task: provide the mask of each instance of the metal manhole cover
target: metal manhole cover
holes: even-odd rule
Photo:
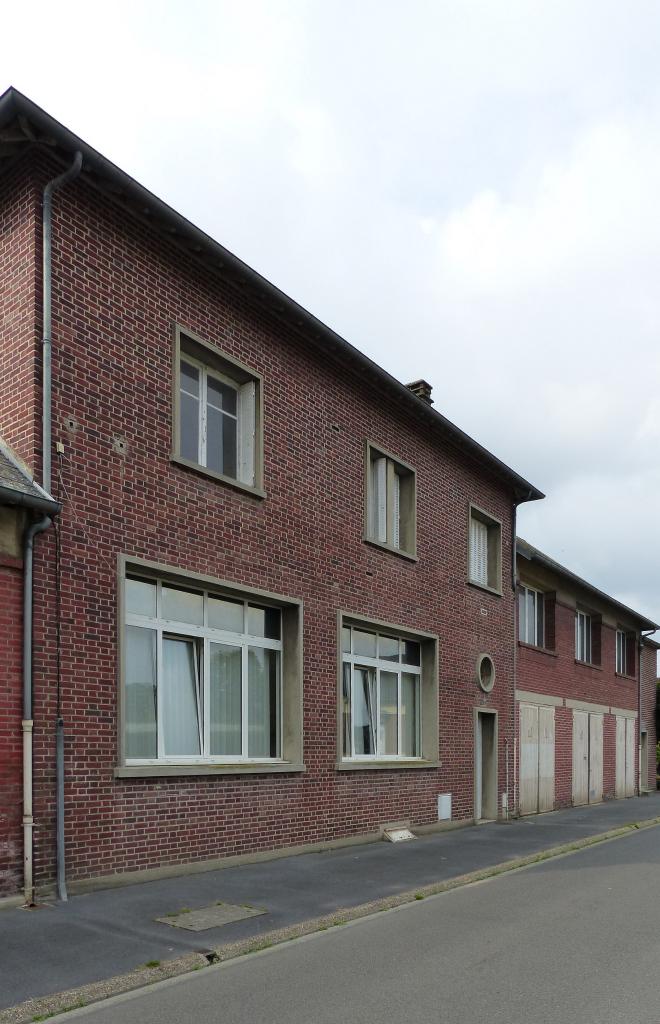
[[[191,910],[186,909],[157,918],[157,921],[175,927],[196,932],[218,927],[241,920],[265,914],[267,911],[249,906],[233,905],[219,902],[210,906]]]

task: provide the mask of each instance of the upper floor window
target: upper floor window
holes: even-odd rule
[[[366,539],[414,557],[416,549],[416,513],[415,472],[411,467],[367,444],[367,522]]]
[[[616,671],[618,674],[631,676],[635,675],[635,653],[636,639],[635,634],[627,633],[621,629],[617,629],[616,634]]]
[[[255,489],[261,488],[261,380],[258,374],[221,353],[212,346],[177,330],[175,352],[175,378],[174,458],[224,480]]]
[[[500,593],[501,585],[501,524],[496,520],[481,510],[471,505],[469,523],[469,550],[468,554],[469,568],[468,578],[471,582]]]
[[[130,578],[125,579],[124,678],[124,747],[128,763],[190,763],[280,759],[282,755],[283,675],[282,610],[250,599],[185,588],[161,580]]]
[[[533,588],[524,585],[519,588],[518,595],[519,621],[519,640],[528,644],[540,647],[544,647],[544,597],[543,593]]]
[[[588,663],[592,663],[592,619],[590,615],[584,612],[577,610],[575,620],[575,656],[577,660]]]
[[[342,689],[343,757],[351,759],[381,759],[416,758],[421,756],[421,705],[422,693],[421,642],[346,625],[342,629]]]

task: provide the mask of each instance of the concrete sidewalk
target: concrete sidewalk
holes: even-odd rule
[[[65,904],[51,903],[34,910],[12,909],[0,913],[0,1008],[120,975],[150,962],[165,962],[186,953],[203,952],[336,912],[427,886],[605,832],[630,823],[660,817],[660,793],[516,820],[435,833],[401,844],[378,843],[267,861],[74,896]],[[266,914],[196,932],[181,930],[156,919],[221,903],[264,909]]]

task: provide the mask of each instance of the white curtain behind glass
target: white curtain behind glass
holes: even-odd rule
[[[210,755],[242,755],[242,725],[241,648],[211,643],[210,648]]]
[[[163,742],[165,756],[194,756],[200,754],[199,717],[199,693],[196,646],[195,641],[163,637],[163,669],[160,693],[162,704]]]

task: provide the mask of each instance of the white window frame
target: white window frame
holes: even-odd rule
[[[519,640],[532,646],[543,647],[545,638],[545,624],[544,620],[545,608],[545,600],[543,592],[526,584],[520,584],[519,589],[518,614]],[[533,595],[534,601],[534,607],[532,639],[530,639],[529,621],[528,612],[528,595]],[[524,608],[524,617],[522,613],[520,597],[522,597],[522,608]],[[539,628],[539,609],[540,611],[540,631]]]
[[[344,663],[350,665],[350,754],[345,754],[342,736],[342,761],[348,762],[397,761],[423,761],[421,746],[422,742],[422,650],[423,638],[400,637],[385,629],[376,630],[366,625],[354,625],[345,623],[343,629],[350,630],[351,644],[351,652],[344,652],[342,642],[341,665],[342,679]],[[376,671],[375,750],[374,754],[357,754],[353,752],[354,738],[353,721],[352,717],[355,706],[355,670],[361,668]],[[414,642],[420,647],[420,666],[410,665],[402,661],[394,662],[353,653],[353,638],[356,631],[375,635],[376,649],[378,653],[378,642],[380,637],[397,640],[399,644],[399,655],[402,659],[405,641]],[[397,754],[381,752],[382,745],[380,723],[381,701],[380,693],[381,689],[380,681],[381,671],[397,675]],[[402,733],[401,680],[402,674],[411,674],[417,677],[417,692],[416,696],[417,718],[415,725],[415,743],[418,753],[414,755],[400,754]]]
[[[156,699],[157,758],[127,758],[126,766],[160,765],[283,763],[282,751],[283,733],[282,612],[280,608],[275,609],[280,613],[280,639],[276,640],[247,633],[249,606],[269,607],[268,603],[257,597],[247,597],[239,593],[230,595],[207,589],[186,586],[184,582],[145,578],[138,572],[130,571],[126,577],[150,583],[156,589],[156,616],[148,616],[125,611],[124,624],[156,631],[156,683],[158,695],[163,663],[162,645],[164,637],[186,640],[196,640],[202,663],[195,670],[201,673],[201,700],[198,712],[202,742],[202,755],[164,756],[163,701]],[[210,707],[210,643],[241,648],[241,719],[242,753],[238,755],[210,755],[210,715],[204,712]],[[248,653],[250,647],[279,651],[277,662],[277,748],[280,754],[275,757],[247,757],[249,724],[248,719]],[[168,587],[203,596],[203,625],[195,625],[165,618],[162,614],[162,587]],[[243,605],[243,632],[234,632],[208,626],[208,599],[213,597],[232,601]]]
[[[592,616],[588,613],[576,608],[575,623],[575,657],[577,661],[587,664],[592,664]]]
[[[380,447],[368,441],[366,445],[366,519],[365,540],[414,559],[416,555],[416,472],[412,467]],[[406,488],[406,497],[402,499],[402,489]],[[404,544],[404,536],[407,532],[408,542]]]
[[[263,484],[263,380],[261,374],[226,354],[185,328],[175,325],[173,353],[173,404],[171,460],[241,490],[245,490],[258,497],[264,497]],[[221,410],[222,415],[236,419],[236,475],[230,475],[208,466],[207,435],[208,403],[208,379],[212,379],[236,391],[236,416]],[[182,393],[198,401],[198,429],[197,454],[195,458],[182,454]],[[200,396],[194,396],[183,387],[181,363],[187,363],[200,373]]]
[[[471,504],[469,509],[468,530],[468,582],[501,596],[502,560],[502,526],[501,522],[480,508]]]

